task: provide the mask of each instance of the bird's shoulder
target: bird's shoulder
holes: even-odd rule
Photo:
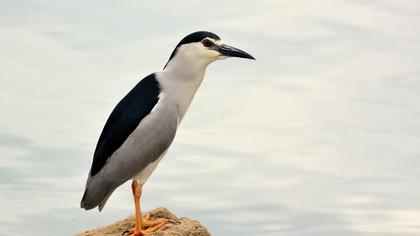
[[[119,102],[111,113],[103,129],[98,141],[95,151],[90,175],[93,176],[100,171],[107,161],[110,156],[120,147],[131,133],[135,130],[138,125],[152,110],[159,101],[160,85],[154,72],[143,79]]]

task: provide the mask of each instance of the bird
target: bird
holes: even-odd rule
[[[129,235],[136,236],[150,234],[162,228],[167,222],[161,219],[151,221],[148,215],[142,216],[140,202],[143,186],[164,156],[168,150],[175,137],[177,129],[184,117],[203,79],[208,65],[217,60],[233,57],[256,60],[250,54],[237,48],[225,44],[217,34],[206,31],[197,31],[186,36],[176,45],[162,71],[153,73],[140,80],[116,106],[111,113],[104,126],[97,143],[80,206],[87,211],[96,207],[101,211],[114,190],[124,183],[130,180],[134,200],[136,221],[135,227],[129,230]]]

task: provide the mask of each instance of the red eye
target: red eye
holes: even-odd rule
[[[212,41],[208,39],[204,39],[202,42],[202,43],[205,47],[209,47],[213,45],[213,42]]]

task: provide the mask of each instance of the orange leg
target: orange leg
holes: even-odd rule
[[[132,185],[132,189],[134,200],[135,206],[136,224],[134,228],[129,231],[129,235],[132,236],[141,236],[152,233],[159,229],[165,225],[165,221],[163,220],[150,221],[146,219],[143,219],[142,217],[140,205],[140,199],[142,192],[142,185],[139,185],[137,180],[133,180]],[[148,229],[144,230],[142,228],[145,227],[149,227]]]

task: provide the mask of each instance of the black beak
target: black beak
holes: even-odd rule
[[[223,45],[218,45],[214,48],[224,56],[233,57],[243,58],[255,60],[255,58],[249,54],[241,50],[225,44],[221,44]]]

